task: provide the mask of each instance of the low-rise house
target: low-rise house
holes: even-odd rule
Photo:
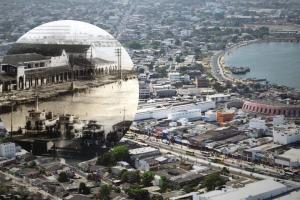
[[[276,164],[283,167],[290,167],[295,168],[300,167],[300,149],[297,149],[293,148],[287,151],[282,154],[275,156],[275,164]]]
[[[142,148],[130,149],[129,152],[130,154],[132,159],[140,159],[144,158],[149,157],[160,155],[160,153],[159,149],[151,147],[140,147]]]
[[[159,168],[159,161],[158,161],[154,158],[147,158],[143,159],[139,160],[140,159],[135,160],[135,167],[139,170],[143,171],[147,171],[154,170]]]

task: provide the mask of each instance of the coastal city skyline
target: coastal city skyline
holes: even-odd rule
[[[12,0],[0,2],[0,192],[0,199],[111,200],[196,200],[251,199],[300,200],[300,78],[300,2],[296,0],[156,0],[85,0],[46,1],[34,0]]]

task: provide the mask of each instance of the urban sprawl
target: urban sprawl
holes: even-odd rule
[[[1,3],[0,32],[0,50],[5,62],[5,54],[15,41],[31,29],[47,22],[64,19],[84,21],[102,28],[112,34],[127,50],[133,61],[139,84],[139,103],[137,112],[130,128],[121,140],[111,148],[103,150],[94,159],[84,160],[68,159],[44,148],[28,151],[15,141],[6,125],[1,121],[0,138],[0,199],[64,199],[71,200],[84,199],[119,200],[124,199],[145,200],[149,199],[192,200],[250,199],[255,200],[283,198],[289,199],[300,199],[300,93],[295,89],[272,83],[265,79],[240,79],[236,74],[248,73],[249,69],[245,66],[233,68],[224,62],[224,57],[236,48],[254,43],[275,41],[282,42],[300,42],[300,2],[296,0],[210,0],[118,0],[114,1],[102,0],[81,0],[49,1],[32,0],[24,1],[13,0]],[[0,103],[8,101],[12,94],[22,98],[22,94],[28,94],[28,90],[20,91],[25,85],[5,86],[5,80],[1,80]],[[63,52],[59,57],[68,65],[67,53]],[[73,117],[68,116],[66,124],[74,124]],[[5,70],[1,63],[1,79]],[[39,119],[43,126],[46,119]],[[32,100],[36,95],[32,91]],[[294,198],[288,196],[296,193]],[[98,74],[104,74],[103,70]]]

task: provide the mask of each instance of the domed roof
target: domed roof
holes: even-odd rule
[[[115,41],[112,35],[100,28],[94,25],[85,22],[70,20],[62,20],[58,21],[55,21],[43,24],[29,31],[18,39],[16,43],[20,43],[43,44],[80,44],[89,45],[94,42],[97,42],[105,40],[111,40]]]
[[[110,34],[106,31],[94,25],[84,22],[72,20],[61,20],[59,21],[55,21],[43,24],[29,31],[19,38],[15,44],[9,49],[8,54],[33,53],[38,53],[49,56],[53,55],[53,52],[60,52],[61,48],[69,52],[79,52],[77,53],[85,52],[87,57],[92,58],[96,58],[117,63],[116,48],[121,48],[122,51],[121,56],[121,60],[123,69],[133,69],[133,63],[129,55],[122,45]]]

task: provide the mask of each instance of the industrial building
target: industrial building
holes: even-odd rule
[[[275,164],[276,164],[282,167],[290,167],[295,168],[300,167],[300,149],[291,148],[290,150],[286,151],[282,154],[275,156]]]
[[[225,140],[229,138],[231,138],[240,134],[240,130],[239,132],[237,129],[230,127],[221,127],[223,128],[218,128],[214,130],[209,130],[204,133],[205,134],[200,134],[193,137],[188,138],[189,143],[190,141],[191,146],[199,147],[204,146],[208,143],[214,141],[220,141]]]
[[[193,120],[200,119],[202,116],[201,109],[193,109],[189,110],[185,110],[172,113],[169,113],[168,116],[168,120],[170,120],[174,121],[178,120],[182,118],[185,118],[189,120]]]
[[[261,200],[270,199],[285,193],[288,192],[288,187],[285,185],[281,183],[275,181],[271,179],[265,179],[267,180],[263,180],[248,184],[241,188],[235,189],[225,189],[217,191],[214,191],[199,195],[199,197],[197,198],[192,198],[195,200],[230,200],[242,200],[240,199],[249,200]]]
[[[136,121],[140,120],[151,119],[162,119],[167,118],[170,113],[174,113],[180,111],[187,111],[196,109],[200,109],[203,112],[208,111],[206,110],[214,109],[216,105],[215,106],[215,102],[211,101],[204,101],[202,102],[190,103],[186,103],[174,105],[161,106],[157,107],[152,107],[141,109],[139,109],[135,116]]]
[[[175,89],[169,88],[171,89],[159,89],[155,90],[154,95],[155,96],[159,98],[163,98],[172,97],[177,95],[177,90]]]
[[[249,120],[249,129],[265,130],[269,127],[266,126],[266,121],[262,119],[258,118],[253,118]]]
[[[209,100],[210,100],[214,101],[218,103],[222,102],[226,102],[226,101],[230,100],[231,96],[230,94],[225,94],[219,93],[217,94],[207,95],[206,99],[207,98]]]
[[[160,150],[156,148],[150,147],[140,147],[142,148],[131,149],[129,150],[129,154],[130,154],[132,158],[137,159],[139,159],[147,157],[155,156],[160,155]]]

